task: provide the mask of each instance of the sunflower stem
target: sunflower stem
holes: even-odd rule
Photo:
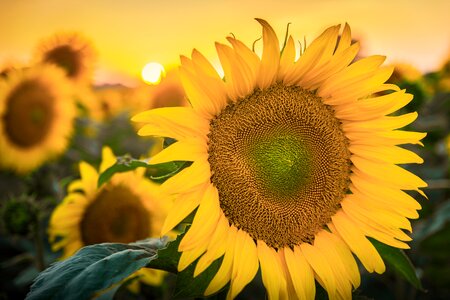
[[[44,252],[44,247],[40,234],[40,223],[38,219],[35,224],[35,226],[33,226],[33,236],[36,254],[35,253],[35,258],[36,266],[39,271],[43,271],[45,269]]]

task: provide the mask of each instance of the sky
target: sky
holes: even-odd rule
[[[236,0],[89,0],[0,0],[0,63],[9,60],[27,62],[31,59],[37,43],[42,39],[62,31],[79,31],[92,40],[98,52],[96,83],[119,82],[125,83],[134,77],[138,77],[145,64],[149,62],[158,62],[167,67],[177,66],[180,54],[189,56],[193,48],[198,49],[218,67],[218,60],[214,45],[215,41],[226,42],[225,37],[231,33],[248,45],[261,36],[261,29],[254,17],[266,19],[274,28],[282,43],[287,23],[291,23],[290,32],[296,40],[310,42],[329,26],[348,22],[356,39],[361,41],[363,55],[382,54],[388,56],[387,63],[398,62],[410,63],[424,72],[435,70],[450,53],[450,1],[446,0],[307,0],[262,0],[258,1]]]

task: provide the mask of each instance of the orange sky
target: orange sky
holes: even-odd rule
[[[213,61],[218,62],[214,49],[214,41],[225,42],[225,36],[231,32],[249,45],[260,36],[260,27],[253,17],[262,17],[270,22],[282,40],[284,36],[286,24],[292,22],[290,33],[300,41],[305,36],[309,43],[325,28],[331,25],[347,22],[351,25],[354,35],[361,40],[364,54],[383,54],[388,56],[388,62],[398,61],[409,62],[424,71],[430,71],[439,66],[444,58],[450,51],[450,0],[403,0],[399,1],[371,0],[321,0],[317,1],[291,0],[263,0],[257,1],[235,0],[131,0],[123,1],[101,0],[14,0],[0,0],[0,64],[8,58],[28,62],[38,40],[58,31],[76,30],[91,38],[94,42],[99,54],[98,70],[96,78],[98,82],[119,81],[139,74],[146,62],[155,61],[168,65],[178,64],[180,54],[188,55],[194,46]]]

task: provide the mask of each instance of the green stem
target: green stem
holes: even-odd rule
[[[33,236],[36,254],[35,257],[36,262],[36,266],[39,271],[43,271],[45,269],[44,252],[44,246],[42,240],[40,236],[40,230],[39,219],[36,223],[36,225],[33,230]]]

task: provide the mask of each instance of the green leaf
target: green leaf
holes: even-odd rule
[[[157,269],[164,270],[175,274],[178,273],[177,266],[182,252],[178,252],[178,247],[181,240],[184,236],[184,233],[180,234],[174,241],[167,243],[166,247],[159,249],[157,253],[158,258],[153,260],[148,263],[147,267]]]
[[[149,239],[144,241],[130,244],[108,243],[93,245],[85,247],[80,250],[73,256],[65,260],[54,264],[44,271],[40,273],[34,282],[27,297],[28,300],[39,299],[87,299],[91,298],[101,291],[121,282],[136,271],[146,266],[153,260],[157,258],[157,250],[165,246],[167,240],[163,239]]]
[[[431,236],[442,229],[446,224],[450,222],[450,201],[444,203],[438,207],[433,215],[427,219],[424,219],[417,227],[414,232],[414,240],[415,242],[423,240]]]
[[[386,245],[374,239],[369,238],[372,243],[375,247],[387,265],[397,272],[405,279],[410,283],[416,288],[424,292],[424,290],[420,281],[416,274],[415,269],[413,265],[408,257],[403,250]]]
[[[140,167],[148,167],[149,165],[146,160],[139,160],[132,158],[129,156],[124,156],[120,157],[117,157],[117,159],[116,163],[112,166],[108,168],[103,172],[100,174],[97,185],[99,187],[106,182],[116,173],[128,172]]]
[[[209,284],[217,272],[223,259],[222,257],[213,262],[209,267],[195,278],[193,276],[196,264],[197,261],[193,263],[184,270],[178,274],[175,289],[174,296],[177,298],[189,298],[204,297],[204,293]],[[228,289],[228,285],[221,290]]]
[[[143,167],[147,168],[148,172],[150,178],[157,181],[163,181],[179,172],[183,168],[189,165],[190,162],[179,161],[163,163],[159,164],[148,164],[148,160],[138,160],[127,155],[125,156],[117,157],[117,161],[114,165],[110,167],[100,174],[97,185],[99,187],[110,179],[115,173],[119,173],[131,171],[137,169],[135,168]]]
[[[183,233],[178,235],[176,240],[169,242],[166,248],[158,250],[158,258],[148,263],[147,267],[168,271],[177,274],[177,279],[174,294],[174,298],[180,298],[203,297],[204,292],[212,279],[217,272],[221,264],[222,258],[216,260],[203,272],[194,278],[193,275],[196,263],[196,262],[193,263],[181,272],[178,272],[177,268],[179,260],[181,256],[181,252],[178,252],[178,248],[181,241],[185,234]],[[190,228],[187,225],[185,232]]]

